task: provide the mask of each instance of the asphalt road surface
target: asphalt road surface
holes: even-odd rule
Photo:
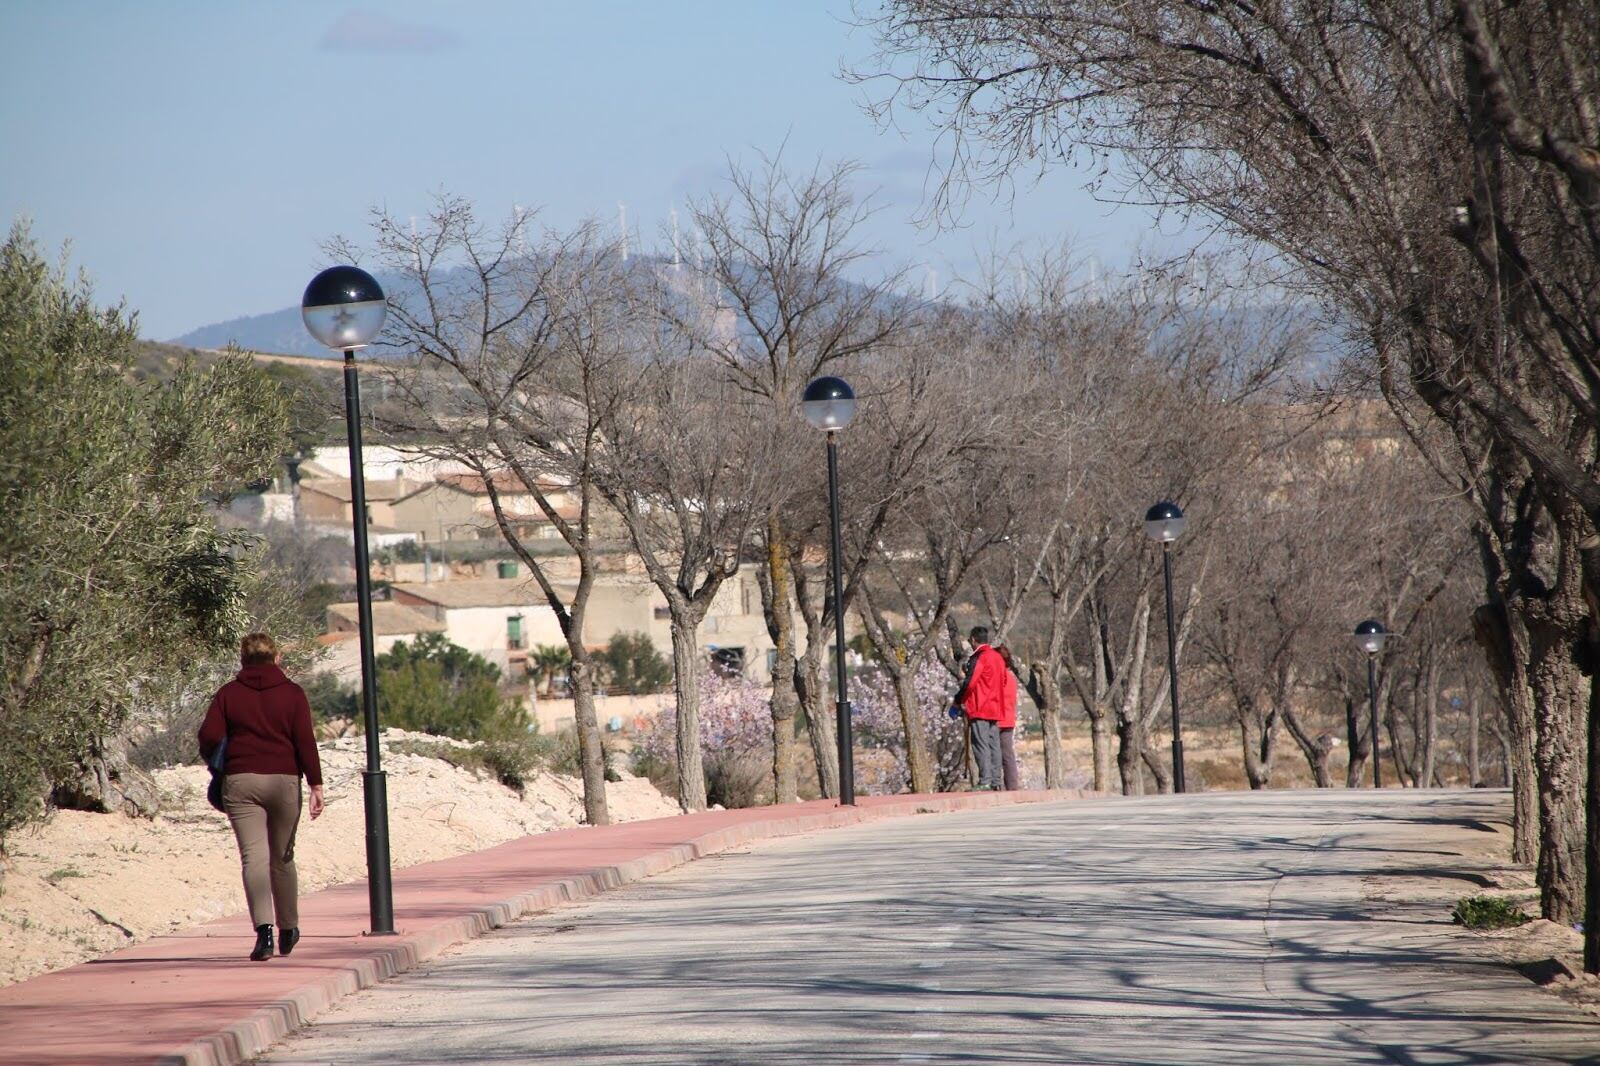
[[[1474,957],[1438,902],[1409,906],[1364,900],[1362,881],[1410,871],[1446,876],[1461,866],[1454,849],[1506,815],[1504,793],[1396,791],[1217,794],[1029,806],[892,820],[764,844],[698,862],[600,898],[508,927],[342,1003],[261,1061],[278,1064],[521,1063],[913,1063],[1324,1064],[1600,1063],[1600,1024],[1506,968]]]

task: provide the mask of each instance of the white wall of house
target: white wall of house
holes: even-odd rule
[[[364,444],[362,450],[364,475],[368,481],[402,478],[422,482],[434,480],[442,473],[471,473],[463,463],[408,454],[390,445]],[[310,462],[338,477],[350,477],[350,449],[343,445],[317,446]]]
[[[508,641],[509,619],[520,615],[522,619],[522,647],[524,651],[540,644],[565,645],[559,623],[547,604],[516,606],[450,608],[431,611],[421,608],[444,622],[446,627],[445,634],[450,641],[489,660],[504,672],[508,671],[511,650]]]

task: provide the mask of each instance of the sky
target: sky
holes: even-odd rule
[[[1136,247],[1165,249],[1180,235],[1159,232],[1149,211],[1100,203],[1086,190],[1090,174],[1061,165],[1000,195],[978,191],[955,225],[919,226],[935,135],[916,117],[885,131],[860,109],[871,90],[840,79],[839,70],[871,54],[870,35],[852,26],[849,0],[700,0],[564,3],[470,0],[453,3],[169,0],[0,0],[0,217],[30,219],[35,238],[53,252],[69,241],[71,264],[88,272],[103,303],[125,298],[149,339],[168,339],[201,325],[295,305],[332,235],[364,238],[371,208],[420,215],[440,190],[469,198],[487,215],[538,207],[544,222],[564,227],[591,216],[615,225],[624,202],[630,229],[654,243],[674,207],[718,191],[727,164],[777,152],[795,169],[846,159],[862,164],[857,186],[883,209],[870,222],[869,240],[884,250],[883,266],[907,265],[922,284],[947,285],[953,273],[971,273],[984,249],[1070,240],[1079,253],[1115,267]]]

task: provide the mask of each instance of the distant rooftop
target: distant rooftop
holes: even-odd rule
[[[446,626],[412,607],[387,601],[374,601],[372,605],[375,635],[399,635],[432,632],[444,632]],[[353,602],[331,604],[326,608],[331,623],[334,618],[353,627],[359,626],[358,604]]]
[[[300,480],[300,490],[314,492],[346,502],[352,502],[351,481],[347,478],[314,478]],[[368,501],[392,501],[399,498],[414,487],[414,483],[401,479],[387,480],[370,480],[365,483],[365,493]]]
[[[453,579],[445,582],[396,584],[391,587],[396,591],[447,609],[457,609],[479,607],[515,607],[546,606],[546,601],[541,590],[535,582],[527,578],[506,580],[496,579]]]
[[[485,478],[474,474],[448,473],[439,475],[436,480],[440,483],[473,495],[488,495],[488,485]],[[492,477],[492,483],[496,492],[502,494],[526,494],[528,490],[520,478],[510,472],[497,472]],[[565,483],[554,478],[540,477],[536,486],[543,491],[556,491],[570,487]]]

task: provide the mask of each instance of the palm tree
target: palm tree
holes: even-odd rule
[[[541,645],[534,646],[531,657],[533,664],[539,669],[541,676],[541,694],[547,696],[551,694],[556,673],[569,669],[571,662],[571,654],[569,649],[562,645]]]

